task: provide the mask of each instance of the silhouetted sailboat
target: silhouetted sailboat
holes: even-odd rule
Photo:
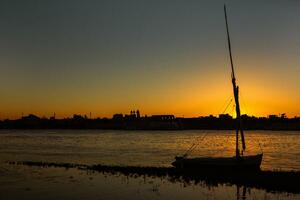
[[[226,7],[224,4],[224,10],[226,26],[229,52],[230,59],[231,65],[231,75],[235,102],[236,112],[236,155],[232,157],[204,157],[188,158],[187,155],[181,156],[176,156],[174,161],[172,165],[179,168],[206,168],[235,169],[239,168],[246,169],[259,169],[262,161],[263,154],[244,156],[244,151],[246,150],[246,146],[243,129],[239,103],[239,88],[236,84],[236,80],[234,70],[231,49],[230,37],[229,35],[227,17],[226,11]],[[239,134],[241,135],[242,149],[240,152],[239,148]]]

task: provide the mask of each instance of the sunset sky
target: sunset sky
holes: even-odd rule
[[[242,112],[250,115],[263,116],[270,114],[286,113],[289,117],[300,116],[300,1],[293,0],[285,1],[217,1],[175,0],[163,1],[125,0],[89,1],[70,0],[32,1],[28,0],[12,1],[0,1],[0,118],[19,118],[23,112],[25,116],[30,113],[48,117],[55,113],[58,118],[70,116],[74,113],[87,114],[92,113],[92,117],[110,117],[115,113],[127,113],[138,108],[142,115],[161,114],[173,114],[177,116],[192,117],[212,114],[216,115],[223,112],[227,102],[233,95],[230,77],[230,65],[228,53],[223,6],[226,2],[237,82],[240,87]],[[231,113],[231,106],[227,111]]]

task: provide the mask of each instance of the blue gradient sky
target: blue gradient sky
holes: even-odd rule
[[[249,1],[245,3],[241,1],[182,1],[178,0],[162,1],[146,1],[140,0],[132,1],[80,1],[76,0],[32,1],[0,1],[0,118],[16,118],[23,114],[33,113],[47,117],[56,112],[57,117],[66,117],[74,113],[87,114],[92,111],[93,117],[109,117],[116,112],[128,112],[133,109],[140,109],[143,114],[173,113],[178,116],[195,116],[221,113],[225,102],[232,94],[223,8],[223,3],[227,4],[229,25],[238,84],[241,88],[242,112],[252,115],[263,116],[269,114],[286,113],[290,116],[300,115],[300,79],[300,36],[300,1]]]

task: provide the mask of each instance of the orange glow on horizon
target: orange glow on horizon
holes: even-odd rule
[[[114,102],[83,101],[83,99],[76,103],[64,104],[64,107],[58,107],[58,105],[50,105],[48,107],[46,102],[43,104],[32,106],[27,105],[27,109],[22,109],[20,105],[14,109],[2,109],[1,119],[9,118],[14,119],[20,118],[23,110],[23,115],[35,114],[41,117],[51,117],[55,113],[57,118],[66,118],[71,117],[75,114],[87,115],[89,117],[91,111],[92,118],[103,117],[111,118],[113,114],[118,113],[128,114],[132,110],[140,110],[142,116],[146,115],[150,116],[154,114],[173,114],[178,117],[195,117],[212,115],[217,116],[223,112],[231,97],[232,101],[225,112],[235,117],[234,103],[231,92],[232,89],[229,80],[227,83],[220,86],[217,84],[211,84],[210,88],[206,87],[197,87],[197,84],[193,83],[186,90],[183,85],[176,88],[170,89],[169,93],[163,92],[155,96],[154,94],[150,100],[146,97],[139,96],[139,102],[135,104],[131,101],[123,103],[118,101]],[[288,94],[274,91],[267,88],[263,88],[253,84],[249,84],[241,86],[240,100],[241,112],[250,116],[267,116],[271,114],[278,115],[284,113],[289,117],[299,116],[300,110],[296,110],[298,103],[297,99],[293,99],[292,96],[287,98]]]
[[[103,87],[101,83],[93,82],[86,86],[82,85],[75,87],[43,88],[35,94],[29,94],[22,88],[17,89],[18,93],[11,93],[11,91],[2,91],[3,97],[0,101],[3,109],[0,114],[0,119],[16,119],[21,117],[21,115],[35,114],[41,117],[51,117],[55,112],[57,118],[63,118],[72,117],[74,113],[89,116],[92,112],[92,118],[103,117],[111,117],[116,113],[121,113],[126,114],[133,110],[139,109],[142,115],[165,114],[173,114],[178,117],[195,117],[212,115],[217,116],[223,112],[228,101],[233,95],[228,64],[224,64],[227,60],[226,56],[216,57],[200,62],[197,60],[193,62],[178,64],[190,64],[192,70],[181,71],[173,74],[168,74],[168,71],[160,72],[161,82],[154,79],[155,75],[143,74],[132,82],[127,82],[118,77],[118,81],[110,83],[108,87]],[[240,88],[240,99],[241,113],[253,116],[267,116],[271,114],[278,115],[284,113],[289,117],[300,116],[300,110],[298,103],[300,100],[300,95],[296,92],[298,87],[290,88],[289,84],[284,85],[277,75],[272,75],[265,73],[257,73],[251,70],[251,65],[245,61],[238,60],[239,66],[236,71],[237,77],[237,83]],[[225,113],[234,116],[233,101]],[[209,66],[218,66],[209,71],[203,71],[203,69],[210,69]],[[295,82],[296,81],[289,77],[290,81]],[[128,77],[133,79],[136,77]]]

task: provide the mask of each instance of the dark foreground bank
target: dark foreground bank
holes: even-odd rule
[[[229,184],[260,189],[264,189],[271,192],[277,192],[300,193],[300,188],[299,184],[300,178],[300,171],[258,171],[254,172],[234,171],[230,172],[214,171],[207,170],[203,171],[184,171],[176,169],[172,167],[150,167],[128,166],[93,165],[65,163],[38,162],[32,161],[22,161],[20,162],[9,162],[9,164],[16,165],[21,165],[43,167],[55,167],[68,169],[70,168],[74,168],[87,171],[92,173],[97,172],[114,174],[119,173],[130,177],[139,176],[165,177],[174,182],[181,182],[189,184],[192,183],[197,184],[203,182],[208,185],[215,186],[219,184]]]

